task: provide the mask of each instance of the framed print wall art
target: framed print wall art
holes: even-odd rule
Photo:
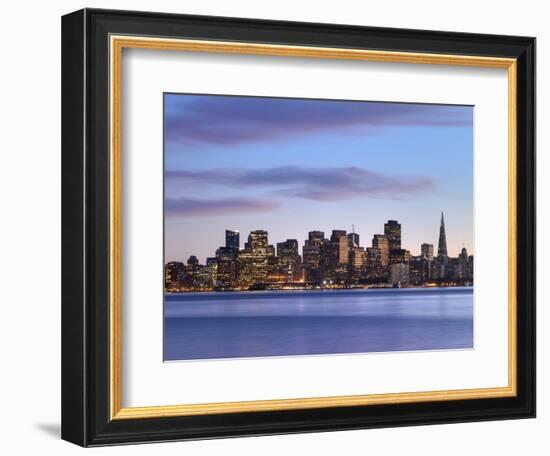
[[[62,437],[81,446],[535,417],[535,216],[534,212],[535,38],[86,9],[62,17],[63,196]]]

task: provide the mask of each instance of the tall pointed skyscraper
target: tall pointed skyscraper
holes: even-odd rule
[[[445,231],[444,216],[442,211],[441,215],[440,230],[438,248],[438,256],[447,256],[447,251],[446,236]]]

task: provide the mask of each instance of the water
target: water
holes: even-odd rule
[[[278,291],[168,294],[165,301],[165,360],[178,360],[356,353],[473,348],[473,288],[432,289],[403,289],[304,291]]]

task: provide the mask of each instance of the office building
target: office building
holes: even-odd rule
[[[401,249],[401,224],[394,220],[389,220],[384,226],[384,234],[388,240],[389,247],[389,251]]]
[[[409,263],[392,263],[390,267],[390,284],[394,286],[403,286],[409,284]]]
[[[430,261],[432,261],[434,257],[434,253],[433,244],[423,243],[421,245],[421,255],[425,257]]]
[[[395,250],[390,250],[390,263],[398,263],[409,262],[411,258],[411,255],[409,250],[403,249],[393,249]]]
[[[240,248],[240,235],[239,231],[233,230],[226,230],[225,233],[225,247],[232,250],[234,252],[234,256],[236,257]]]
[[[354,232],[347,234],[349,248],[358,247],[360,246],[360,241],[359,234]]]
[[[298,248],[298,241],[295,239],[287,239],[286,241],[277,243],[277,253],[278,267],[279,271],[287,276],[287,282],[300,280],[301,276],[301,272],[300,268],[301,264],[301,260]]]
[[[181,262],[170,262],[165,265],[165,288],[169,289],[172,288],[176,288],[180,287],[185,277],[185,265]]]

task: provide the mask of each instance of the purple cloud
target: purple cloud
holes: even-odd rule
[[[175,199],[166,198],[165,203],[165,213],[167,216],[178,217],[210,216],[221,215],[231,215],[241,213],[262,212],[274,210],[280,206],[274,202],[257,199],[248,198],[214,199],[197,199],[184,197]]]
[[[201,184],[215,185],[235,188],[266,187],[270,189],[276,194],[287,197],[299,198],[317,201],[336,201],[366,196],[393,199],[400,198],[409,194],[434,189],[434,182],[431,178],[408,176],[394,177],[363,168],[357,167],[336,168],[332,167],[322,168],[306,168],[290,166],[261,169],[218,169],[206,171],[182,171],[169,170],[165,172],[166,179],[174,179],[194,185]]]
[[[363,132],[374,128],[398,126],[471,126],[473,119],[473,107],[461,106],[395,103],[343,101],[258,97],[168,94],[165,98],[165,137],[168,142],[190,144],[197,146],[207,144],[222,144],[229,145],[255,141],[284,140],[288,137],[347,128],[356,128]]]

